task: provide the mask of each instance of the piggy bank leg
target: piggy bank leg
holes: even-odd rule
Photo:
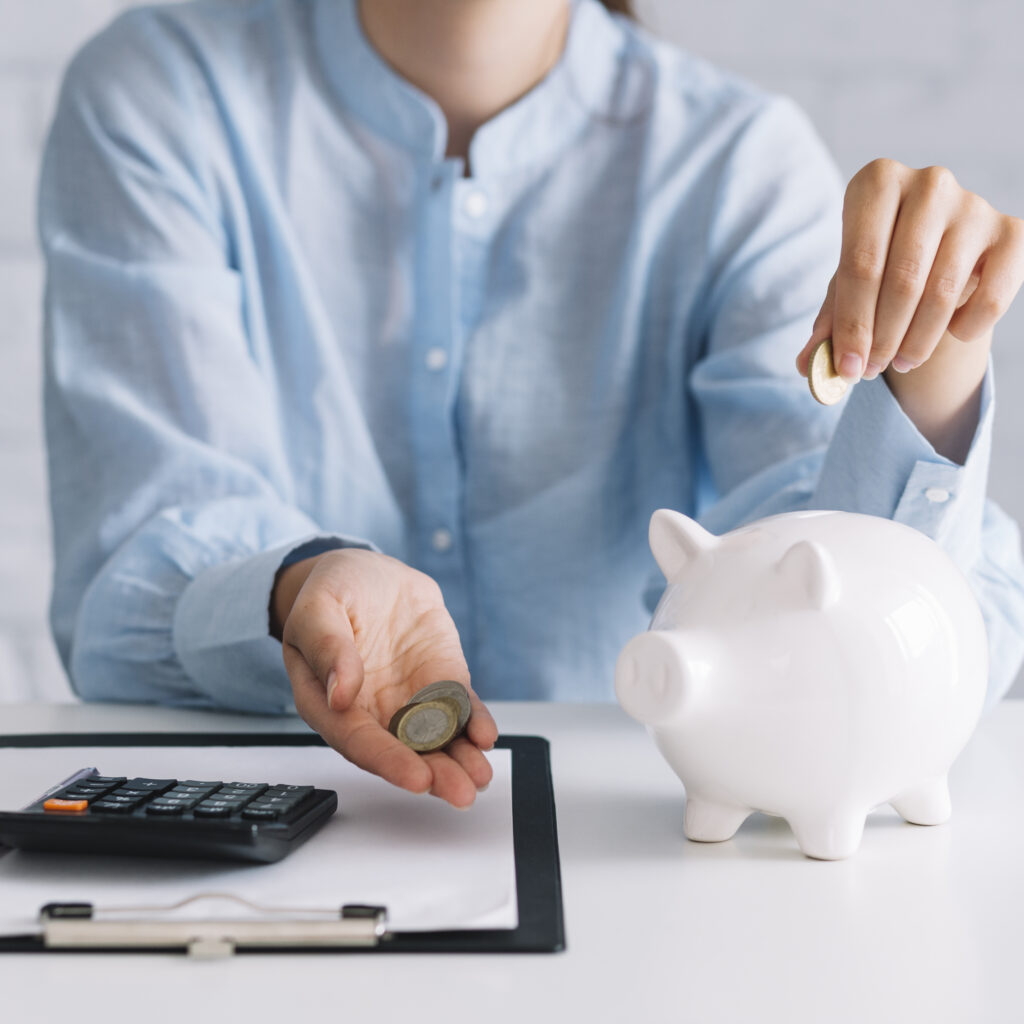
[[[936,825],[945,823],[951,817],[951,802],[946,776],[926,781],[910,788],[889,803],[908,822],[921,825]]]
[[[731,839],[750,813],[750,809],[737,807],[705,799],[688,792],[684,820],[684,832],[688,839],[701,842],[718,842]]]
[[[866,818],[866,811],[845,811],[831,810],[819,816],[808,816],[791,819],[790,823],[801,851],[808,857],[824,860],[838,860],[851,856],[860,845]]]

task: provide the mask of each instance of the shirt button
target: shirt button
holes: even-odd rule
[[[434,550],[438,552],[445,552],[451,549],[453,542],[453,538],[451,532],[445,528],[438,528],[432,533],[431,542]]]
[[[425,353],[425,364],[428,369],[432,371],[440,371],[446,367],[448,360],[448,354],[443,348],[437,347],[432,347]]]
[[[466,214],[473,219],[479,219],[487,212],[489,204],[487,197],[481,190],[474,190],[469,192],[464,201],[464,209]]]
[[[928,501],[938,504],[945,503],[951,496],[950,492],[946,489],[934,487],[930,487],[923,492]]]

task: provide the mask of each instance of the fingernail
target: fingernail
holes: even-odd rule
[[[874,362],[869,362],[864,372],[863,379],[868,380],[875,379],[881,371],[881,364]]]
[[[863,364],[861,359],[857,354],[847,352],[842,356],[838,370],[840,376],[848,380],[856,380],[860,378]]]
[[[916,368],[916,364],[898,355],[892,360],[891,366],[896,372],[905,373]]]
[[[332,709],[332,696],[337,687],[338,682],[335,670],[331,670],[327,679],[327,701],[328,707]]]
[[[480,793],[486,792],[489,788],[490,783],[489,782],[477,787],[477,792]]]

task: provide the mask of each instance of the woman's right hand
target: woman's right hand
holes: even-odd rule
[[[283,654],[298,713],[326,742],[353,763],[402,788],[419,793],[429,792],[459,808],[470,806],[477,791],[489,782],[493,771],[483,752],[494,746],[498,730],[489,712],[469,687],[469,674],[457,632],[435,580],[393,558],[363,549],[352,548],[331,551],[287,567],[278,576],[270,604],[275,620],[280,623]],[[444,750],[426,754],[413,752],[387,731],[392,714],[428,683],[446,679],[459,681],[469,689],[473,709],[465,733]]]

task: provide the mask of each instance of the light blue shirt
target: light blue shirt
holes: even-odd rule
[[[697,515],[715,533],[767,514],[810,508],[857,510],[900,520],[938,540],[967,572],[985,611],[992,646],[991,700],[1008,688],[1022,655],[1024,579],[1015,524],[984,498],[993,412],[990,382],[972,452],[962,468],[935,453],[902,412],[881,379],[857,384],[843,410],[816,405],[793,366],[838,258],[841,188],[832,161],[798,109],[661,42],[588,0],[576,3],[565,55],[541,84],[478,131],[468,163],[446,157],[446,124],[438,106],[391,71],[363,37],[353,0],[210,0],[130,11],[84,48],[68,71],[46,155],[41,190],[41,230],[47,261],[46,403],[56,554],[53,630],[77,692],[88,698],[275,711],[293,706],[279,644],[268,635],[268,597],[282,560],[344,544],[370,544],[435,577],[458,628],[476,687],[485,699],[610,699],[616,654],[647,623],[660,580],[645,539],[650,514],[662,505]]]

